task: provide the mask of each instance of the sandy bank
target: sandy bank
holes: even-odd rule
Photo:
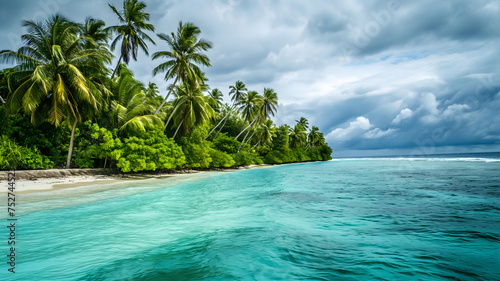
[[[21,194],[26,193],[52,191],[68,188],[85,186],[90,185],[102,185],[155,178],[165,178],[180,175],[192,174],[202,172],[224,172],[261,167],[266,167],[270,165],[250,165],[245,167],[222,169],[218,168],[210,169],[195,170],[189,169],[165,170],[146,173],[135,173],[125,174],[113,169],[59,169],[37,170],[15,170],[15,192]],[[8,192],[8,175],[9,171],[0,171],[0,194],[4,194]]]

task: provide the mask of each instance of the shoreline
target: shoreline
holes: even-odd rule
[[[224,168],[181,169],[170,169],[132,173],[123,173],[116,169],[107,168],[71,169],[24,170],[15,170],[16,176],[15,180],[16,186],[16,193],[22,194],[57,191],[67,189],[96,185],[107,185],[111,184],[131,182],[140,180],[157,179],[181,176],[181,175],[198,174],[204,172],[230,172],[248,169],[261,168],[293,164],[320,162],[324,161],[305,161],[301,162],[274,164],[254,164],[243,166]],[[0,171],[0,186],[7,186],[9,171]],[[9,190],[0,188],[0,194],[7,194]]]
[[[203,172],[228,172],[263,167],[269,167],[274,165],[262,164],[258,165],[252,164],[253,165],[227,168],[187,169],[153,171],[149,172],[127,173],[121,173],[117,170],[113,169],[93,168],[95,169],[59,169],[37,170],[15,170],[16,176],[15,181],[16,187],[15,192],[21,194],[40,192],[48,192],[71,188],[95,185],[105,185],[157,178],[164,178],[175,177],[180,175],[197,174]],[[9,171],[0,171],[0,186],[7,185]],[[6,194],[9,192],[5,189],[0,189],[0,194]]]

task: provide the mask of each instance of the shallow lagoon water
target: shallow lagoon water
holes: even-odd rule
[[[287,165],[216,174],[193,181],[180,182],[176,185],[167,187],[169,179],[129,183],[121,188],[85,195],[85,200],[61,197],[55,201],[28,202],[18,206],[25,211],[18,216],[16,274],[9,274],[5,262],[0,267],[0,280],[500,280],[500,163],[497,159],[467,158],[435,159],[354,159]],[[120,196],[109,196],[114,191],[119,190]],[[2,253],[7,253],[7,246],[2,246]]]

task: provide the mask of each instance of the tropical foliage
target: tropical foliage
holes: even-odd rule
[[[135,60],[137,60],[138,50],[140,47],[149,56],[148,47],[146,41],[155,44],[152,38],[142,30],[152,31],[156,30],[153,25],[149,23],[150,15],[144,11],[146,4],[137,0],[125,0],[123,3],[123,11],[118,11],[113,5],[109,4],[109,6],[118,18],[120,25],[110,26],[107,30],[113,31],[116,35],[116,37],[111,44],[111,50],[115,49],[116,45],[121,39],[120,56],[117,65],[112,75],[113,78],[122,60],[128,65],[131,56]]]
[[[216,88],[210,89],[203,68],[212,66],[206,53],[213,44],[200,38],[201,30],[192,23],[179,23],[175,33],[157,35],[167,48],[152,55],[152,60],[162,60],[152,71],[153,76],[162,73],[168,86],[163,98],[157,84],[138,81],[126,66],[132,59],[137,61],[139,48],[148,54],[148,43],[155,43],[147,33],[156,30],[150,23],[146,3],[136,0],[125,0],[121,11],[109,4],[120,24],[107,27],[102,20],[88,17],[83,23],[75,23],[59,15],[54,15],[44,22],[25,21],[26,34],[22,35],[23,45],[17,51],[5,50],[0,52],[1,63],[14,63],[13,67],[0,71],[0,119],[2,123],[0,134],[0,170],[12,167],[27,169],[40,169],[65,167],[94,168],[117,168],[124,172],[132,172],[184,168],[225,168],[243,165],[268,163],[272,164],[331,159],[331,151],[318,127],[311,125],[303,116],[291,127],[285,124],[276,127],[272,119],[278,109],[278,94],[271,88],[264,88],[262,92],[247,89],[246,84],[239,80],[229,86],[228,97],[229,103],[224,103],[224,92]],[[113,49],[120,44],[116,66],[112,68]]]

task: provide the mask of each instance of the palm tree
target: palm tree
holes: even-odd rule
[[[256,133],[258,141],[255,145],[256,146],[260,144],[263,145],[271,143],[273,137],[276,137],[276,133],[277,129],[272,120],[268,119],[263,123],[258,126]]]
[[[301,147],[305,145],[307,140],[307,134],[304,127],[300,124],[296,124],[294,128],[290,133],[290,144],[292,148],[296,148]]]
[[[222,93],[219,89],[216,88],[209,92],[210,102],[211,105],[214,110],[218,112],[219,108],[222,107],[223,94]]]
[[[108,28],[117,34],[117,36],[113,41],[111,45],[111,50],[115,49],[117,43],[121,40],[120,57],[111,78],[115,76],[117,70],[122,60],[128,65],[131,55],[134,60],[137,60],[138,51],[139,47],[143,50],[145,54],[149,55],[146,40],[154,44],[156,43],[142,30],[152,31],[156,30],[152,24],[148,23],[150,17],[149,13],[144,12],[146,4],[137,0],[125,0],[123,3],[123,11],[119,12],[113,5],[108,4],[113,11],[117,15],[121,25],[112,26]]]
[[[193,88],[193,84],[185,83],[184,84],[176,87],[177,97],[175,101],[174,100],[173,110],[169,118],[166,123],[166,127],[172,118],[174,122],[173,126],[177,128],[173,136],[174,139],[182,127],[182,132],[190,134],[195,126],[201,126],[209,124],[211,120],[215,115],[213,108],[209,104],[209,97],[202,94],[203,90],[203,87],[197,87]]]
[[[298,120],[294,120],[299,124],[307,131],[309,128],[309,123],[307,119],[303,117],[302,117]]]
[[[9,98],[9,110],[15,112],[22,110],[31,116],[31,122],[35,125],[47,120],[56,127],[64,123],[72,127],[66,167],[70,166],[75,130],[78,122],[88,118],[102,107],[102,100],[103,92],[109,92],[100,82],[100,77],[106,76],[106,69],[102,67],[105,63],[111,63],[111,57],[81,34],[79,26],[59,15],[55,15],[42,24],[32,21],[24,21],[23,26],[27,28],[28,33],[21,36],[26,44],[16,51],[5,50],[0,52],[0,57],[3,63],[18,62],[10,76],[10,84],[13,91]]]
[[[242,95],[238,103],[240,112],[242,115],[244,123],[245,122],[249,122],[253,117],[257,115],[259,109],[262,101],[262,96],[259,95],[258,92],[254,91],[250,91],[247,93]]]
[[[108,42],[111,36],[109,29],[105,28],[105,22],[99,19],[95,19],[90,17],[86,18],[84,23],[80,25],[80,29],[81,35],[87,39],[88,41],[92,41],[97,44],[104,48],[108,49]]]
[[[308,135],[307,139],[308,141],[307,148],[310,147],[314,147],[320,140],[320,132],[318,127],[314,126],[312,126],[311,130]]]
[[[234,86],[229,86],[230,90],[229,95],[231,96],[231,100],[233,103],[233,105],[236,105],[241,99],[242,95],[244,95],[245,94],[247,90],[246,86],[243,82],[238,80],[239,81],[236,81]]]
[[[157,96],[159,92],[159,90],[157,84],[149,81],[148,86],[146,89],[146,93],[148,97],[152,97],[153,98]]]
[[[120,76],[114,88],[114,96],[116,100],[112,101],[110,113],[112,124],[121,131],[128,130],[138,132],[145,132],[147,127],[160,126],[164,125],[161,117],[154,115],[153,114],[156,104],[154,97],[149,97],[143,90],[143,85],[134,79],[132,73],[124,67],[120,69]]]
[[[254,103],[258,107],[249,108],[249,106],[243,103],[243,113],[245,117],[245,121],[249,121],[248,117],[250,116],[254,117],[253,121],[244,129],[238,135],[235,139],[236,139],[245,131],[249,128],[252,127],[259,118],[263,121],[272,115],[273,117],[277,108],[277,101],[278,99],[276,94],[273,89],[268,88],[264,88],[264,96],[259,98],[259,103]],[[249,131],[248,131],[244,139],[245,140],[248,135]],[[243,97],[242,101],[245,99]]]
[[[197,36],[201,33],[200,29],[191,23],[184,24],[180,21],[176,35],[172,31],[171,35],[162,34],[158,34],[159,38],[167,43],[169,51],[160,51],[153,54],[153,60],[163,58],[167,60],[153,69],[153,76],[161,72],[165,72],[164,80],[174,79],[173,86],[177,85],[180,80],[182,84],[191,83],[204,85],[205,79],[203,73],[198,65],[205,66],[211,66],[209,58],[202,52],[212,48],[212,43],[203,39],[198,39]],[[174,87],[171,87],[163,102],[154,113],[158,112],[167,100]]]
[[[145,93],[149,100],[152,100],[156,104],[155,109],[160,105],[163,100],[163,99],[159,94],[159,90],[157,84],[152,82],[149,82],[147,87],[144,89]]]
[[[223,122],[224,122],[217,133],[214,138],[215,139],[225,125],[227,121],[228,116],[229,116],[234,108],[240,101],[242,96],[246,93],[247,89],[244,83],[243,82],[238,80],[236,82],[234,86],[229,86],[230,90],[229,94],[233,103],[230,109],[222,120],[209,132],[205,138],[206,139],[210,136],[213,131]]]

